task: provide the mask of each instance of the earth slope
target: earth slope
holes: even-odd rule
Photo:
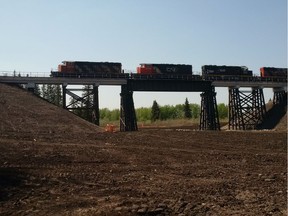
[[[95,132],[103,131],[98,127],[78,117],[68,111],[53,105],[37,97],[31,93],[19,88],[20,87],[0,84],[0,133],[7,133],[15,132],[20,133],[30,133],[35,135],[46,134],[54,134],[58,135],[65,134],[69,135],[74,133]]]

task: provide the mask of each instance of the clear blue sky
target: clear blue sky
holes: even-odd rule
[[[121,62],[124,69],[134,70],[140,62],[193,64],[193,71],[200,71],[202,65],[208,64],[225,65],[244,65],[253,70],[254,74],[259,74],[259,68],[264,66],[287,67],[287,0],[138,0],[21,0],[0,0],[0,24],[1,28],[0,41],[0,71],[49,72],[52,68],[56,69],[58,64],[65,60],[112,61]],[[191,103],[200,103],[199,93],[134,93],[135,107],[150,106],[155,98],[160,105],[184,103],[186,96]],[[100,107],[119,108],[119,99],[120,87],[100,87]],[[218,89],[217,99],[218,103],[222,102],[227,103],[227,89]],[[267,97],[271,96],[271,90],[267,90]]]

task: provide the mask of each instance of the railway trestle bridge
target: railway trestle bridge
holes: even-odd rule
[[[227,87],[229,92],[229,129],[240,130],[256,129],[264,120],[267,112],[264,97],[263,88],[272,88],[274,93],[273,104],[277,105],[282,104],[287,104],[287,81],[274,79],[270,80],[210,80],[164,79],[156,79],[112,78],[97,78],[41,77],[27,77],[5,76],[0,76],[0,83],[15,84],[25,84],[27,89],[33,92],[35,88],[36,84],[56,84],[62,86],[63,96],[63,108],[70,109],[71,104],[67,104],[66,96],[69,95],[77,101],[85,100],[85,97],[81,97],[72,92],[80,89],[70,89],[66,87],[69,85],[91,85],[93,87],[87,96],[93,95],[93,102],[89,105],[93,111],[94,123],[99,126],[100,113],[99,115],[99,103],[98,88],[102,85],[112,85],[121,86],[120,101],[120,131],[134,131],[138,130],[136,116],[133,99],[133,92],[139,91],[146,92],[200,92],[201,100],[201,110],[199,128],[201,130],[220,130],[215,87]],[[245,87],[245,90],[240,89]]]

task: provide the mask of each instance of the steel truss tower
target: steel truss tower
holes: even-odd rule
[[[262,88],[253,88],[249,91],[240,91],[238,87],[230,87],[229,90],[229,129],[236,130],[242,130],[257,129],[257,126],[262,123],[266,114],[266,109],[264,96]]]
[[[83,92],[84,90],[82,89],[67,89],[67,85],[63,83],[62,87],[63,97],[63,107],[64,109],[73,110],[91,110],[91,112],[86,112],[90,115],[85,117],[86,119],[95,124],[99,126],[100,122],[99,121],[100,117],[99,106],[99,95],[98,86],[93,84],[93,88],[87,90],[86,89],[87,93],[86,95],[81,97],[74,93],[72,92],[75,91],[79,91]],[[69,104],[67,106],[66,99],[66,94],[72,97],[73,101]],[[80,102],[86,105],[83,107],[76,105]],[[92,99],[92,100],[89,99],[93,98]]]
[[[212,88],[210,89],[212,90],[201,93],[201,105],[200,124],[199,129],[202,130],[220,130],[219,118],[218,113],[216,98],[216,94],[214,88]]]
[[[273,103],[274,105],[278,104],[285,105],[287,104],[287,93],[286,91],[282,89],[278,90],[279,89],[274,89]]]

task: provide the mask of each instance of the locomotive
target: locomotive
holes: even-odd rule
[[[149,79],[179,79],[194,80],[198,80],[202,78],[198,75],[193,75],[192,69],[192,65],[178,64],[150,64],[144,63],[146,64],[140,64],[140,65],[137,69],[137,74],[134,74],[130,76],[135,79],[139,78],[142,79],[144,78]]]
[[[260,70],[260,76],[264,78],[287,78],[287,68],[283,68],[267,67],[261,67]]]
[[[222,65],[224,66],[210,65],[206,65],[202,66],[202,78],[205,79],[217,79],[222,78],[220,79],[232,78],[247,77],[245,78],[254,76],[253,75],[252,71],[250,70],[245,66],[230,66]]]
[[[137,67],[137,74],[175,74],[188,75],[192,75],[192,65],[176,64],[140,64],[140,67]]]
[[[52,76],[55,77],[102,77],[106,75],[107,76],[112,77],[122,75],[125,77],[122,70],[122,64],[117,62],[97,62],[77,61],[63,61],[62,64],[58,65],[58,71],[56,72],[51,72]]]

